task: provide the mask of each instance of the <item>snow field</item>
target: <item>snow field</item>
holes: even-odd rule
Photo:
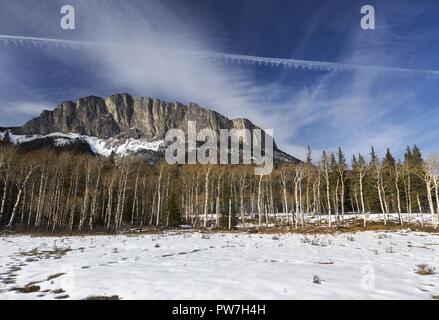
[[[136,235],[65,237],[61,238],[49,237],[9,236],[0,238],[0,299],[52,299],[56,298],[83,299],[91,296],[116,295],[123,299],[431,299],[439,294],[439,274],[419,275],[415,271],[417,265],[424,263],[439,270],[439,235],[406,231],[396,232],[365,232],[352,234],[322,235],[303,235],[293,234],[271,235],[266,234],[224,233],[204,234],[190,231],[183,233],[168,233],[160,235]],[[26,288],[29,284],[40,287],[36,292],[22,293],[13,288]],[[315,283],[315,276],[321,280]]]

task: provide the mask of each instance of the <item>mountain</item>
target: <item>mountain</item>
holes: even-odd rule
[[[11,128],[10,133],[11,142],[22,145],[31,143],[35,145],[38,140],[44,139],[44,145],[65,146],[74,141],[80,141],[89,145],[92,152],[107,156],[113,152],[117,154],[127,154],[148,153],[151,157],[151,152],[158,153],[163,145],[166,132],[170,129],[181,129],[187,133],[187,121],[196,121],[198,130],[205,128],[216,130],[223,129],[260,129],[249,120],[242,118],[232,120],[214,111],[203,108],[194,103],[184,104],[177,102],[172,103],[146,97],[131,96],[125,93],[121,93],[104,98],[94,96],[84,97],[74,101],[66,101],[57,106],[53,111],[44,110],[38,117],[31,120],[19,128]],[[275,159],[283,161],[298,162],[299,160],[279,150],[274,142]]]

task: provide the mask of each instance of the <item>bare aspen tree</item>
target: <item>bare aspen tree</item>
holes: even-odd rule
[[[11,216],[8,225],[8,227],[14,226],[13,225],[16,214],[21,198],[21,197],[29,179],[33,173],[33,172],[35,168],[34,166],[31,166],[26,174],[26,175],[20,184],[17,183],[16,185],[18,189],[18,193],[15,204],[13,208]]]
[[[205,176],[205,181],[204,196],[205,200],[204,205],[204,228],[208,227],[207,226],[208,210],[209,190],[209,180],[211,169],[211,165],[207,165],[206,167],[205,165],[205,172],[204,170]]]
[[[101,161],[98,168],[98,173],[95,186],[92,197],[91,211],[90,216],[89,226],[90,230],[93,230],[94,221],[96,218],[97,205],[98,193],[100,183],[102,167],[103,165],[102,161]]]
[[[241,219],[241,223],[243,223],[244,225],[245,219],[245,209],[244,200],[245,190],[247,186],[247,182],[246,177],[247,179],[247,173],[245,172],[243,172],[239,179],[240,199],[240,207]]]
[[[138,194],[137,196],[138,190],[138,186],[140,170],[140,166],[139,165],[136,172],[135,185],[133,199],[131,215],[131,225],[135,224],[134,223],[134,219],[136,215],[136,211],[138,211]]]
[[[402,213],[401,206],[401,200],[399,184],[401,172],[400,173],[401,164],[399,163],[395,163],[395,183],[397,203],[398,212],[398,216],[400,224],[403,225]]]
[[[382,165],[378,160],[374,167],[375,173],[375,181],[376,185],[375,186],[378,192],[378,195],[382,213],[383,213],[384,221],[385,226],[387,223],[387,210],[385,206],[384,199],[385,198],[384,193],[383,179],[382,172]]]
[[[430,210],[432,214],[432,220],[436,229],[439,223],[439,189],[438,191],[439,185],[439,156],[436,154],[432,154],[427,160],[424,165],[421,175],[422,178],[426,184],[428,201],[430,206]],[[436,205],[436,214],[434,213],[435,211],[433,198],[432,191],[434,190]]]
[[[91,179],[92,169],[93,171],[91,160],[90,160],[86,162],[85,169],[86,174],[85,181],[85,189],[84,193],[83,202],[80,218],[79,227],[79,231],[81,231],[85,223],[88,214],[90,197],[90,189]]]
[[[346,164],[344,155],[341,149],[341,147],[339,147],[338,155],[338,159],[337,170],[340,183],[340,203],[341,207],[342,221],[344,221],[345,209],[345,180]]]
[[[258,216],[258,228],[262,227],[261,226],[262,220],[262,198],[262,185],[263,175],[260,175],[259,178],[258,190],[257,197]]]
[[[409,215],[409,223],[411,224],[413,221],[412,211],[411,186],[411,168],[410,164],[405,162],[402,166],[402,170],[403,174],[402,175],[404,186],[404,190],[406,201],[406,205],[407,211]]]
[[[331,206],[330,189],[329,168],[329,158],[326,152],[327,151],[323,151],[321,159],[319,164],[319,168],[325,180],[326,184],[326,191],[328,220],[328,226],[332,228],[331,213]]]
[[[422,166],[421,166],[417,172],[417,175],[424,181],[426,189],[427,194],[427,198],[429,206],[432,219],[434,220],[434,216],[435,212],[432,193],[432,189],[434,188],[434,184],[432,172],[434,171],[433,167],[434,165],[432,160],[425,162]]]
[[[417,201],[419,209],[419,211],[421,219],[421,226],[423,227],[424,225],[423,212],[419,196],[419,194],[417,194]]]
[[[361,211],[363,215],[363,224],[365,228],[366,226],[366,214],[364,198],[364,179],[368,170],[367,164],[366,163],[364,159],[360,154],[359,156],[357,168],[358,172],[358,180],[360,196],[361,206]]]
[[[0,222],[1,222],[3,218],[5,213],[5,209],[6,201],[8,193],[8,189],[10,170],[11,166],[12,156],[13,155],[11,151],[5,151],[7,152],[2,151],[0,161],[0,174],[3,174],[3,188],[2,199],[0,207]]]
[[[288,215],[289,210],[288,209],[287,190],[287,187],[288,181],[290,177],[290,168],[286,165],[282,165],[279,170],[282,187],[283,193],[283,197],[284,203],[283,205],[284,209],[284,213],[286,213]]]
[[[156,221],[156,226],[159,226],[160,222],[160,218],[161,202],[161,185],[163,170],[163,165],[161,165],[159,170],[159,174],[157,188],[157,202]]]

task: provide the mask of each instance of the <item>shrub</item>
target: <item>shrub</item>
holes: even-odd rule
[[[166,208],[167,220],[167,226],[170,227],[178,227],[181,223],[181,212],[176,194],[173,192],[168,199]]]
[[[416,266],[415,271],[417,274],[422,275],[431,275],[435,273],[435,268],[430,266],[426,264],[420,264]]]
[[[319,276],[315,275],[313,277],[313,283],[317,284],[321,284],[321,280]]]

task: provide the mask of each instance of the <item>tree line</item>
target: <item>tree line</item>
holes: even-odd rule
[[[259,227],[272,226],[288,226],[300,228],[312,221],[322,221],[330,227],[344,224],[347,214],[357,214],[366,225],[371,214],[380,213],[385,225],[389,222],[391,213],[397,214],[399,224],[412,223],[414,214],[430,214],[436,226],[439,214],[439,156],[433,155],[424,160],[418,147],[407,147],[403,160],[396,160],[388,149],[383,159],[378,156],[372,146],[369,161],[361,154],[353,156],[349,164],[341,148],[335,153],[324,152],[314,161],[309,147],[306,161],[297,164],[285,163],[277,164],[270,175],[256,176],[251,165],[168,165],[163,162],[152,165],[136,157],[103,157],[67,152],[58,152],[48,149],[26,152],[11,144],[1,143],[0,151],[0,225],[4,227],[18,227],[23,229],[85,231],[105,230],[116,231],[129,228],[172,227],[187,225],[197,228],[213,228],[233,229],[238,223],[245,224],[251,222]]]

